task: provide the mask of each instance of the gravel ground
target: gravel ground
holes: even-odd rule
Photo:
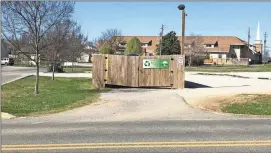
[[[97,121],[131,121],[154,120],[179,120],[218,119],[249,118],[256,118],[256,116],[244,116],[220,113],[208,112],[195,108],[200,101],[216,97],[227,96],[244,93],[271,93],[271,81],[269,80],[249,79],[237,78],[226,76],[214,76],[194,75],[188,72],[185,77],[187,86],[190,88],[182,89],[146,89],[132,88],[126,89],[124,88],[114,89],[109,92],[103,93],[101,95],[100,101],[90,105],[60,113],[47,115],[38,117],[20,118],[9,120],[12,122],[52,122]]]
[[[223,115],[219,114],[215,114],[210,112],[205,112],[200,110],[194,109],[189,106],[184,102],[183,98],[178,95],[177,90],[169,90],[163,89],[157,90],[135,89],[131,91],[127,92],[127,90],[117,89],[107,93],[103,93],[101,97],[101,101],[87,106],[83,107],[60,113],[38,117],[21,118],[13,119],[13,121],[32,122],[72,122],[76,121],[80,122],[95,121],[133,121],[156,120],[168,120],[191,119],[218,119],[231,118],[232,116],[227,114]]]

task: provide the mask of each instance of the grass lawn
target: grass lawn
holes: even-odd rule
[[[85,68],[80,68],[82,67],[78,68],[74,68],[73,71],[74,72],[72,72],[72,68],[64,68],[64,71],[65,73],[85,73],[85,71],[92,71],[92,68],[91,67]]]
[[[2,86],[2,111],[9,113],[16,116],[30,116],[49,113],[53,113],[58,112],[85,105],[90,103],[98,99],[99,95],[99,91],[93,88],[91,83],[91,79],[83,78],[58,78],[54,81],[51,80],[51,77],[40,77],[40,93],[37,97],[34,94],[35,77],[31,76],[24,79],[18,80],[14,82],[6,84]]]
[[[221,104],[221,108],[220,108],[223,112],[239,114],[243,114],[262,115],[271,115],[271,95],[258,95],[260,94],[250,95],[243,94],[234,97],[223,102],[225,104]]]
[[[190,71],[207,72],[271,72],[271,64],[266,64],[264,65],[259,65],[241,66],[208,66],[190,67],[185,67],[185,71]]]

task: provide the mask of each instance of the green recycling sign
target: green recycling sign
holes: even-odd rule
[[[143,66],[144,70],[146,68],[152,68],[165,69],[169,69],[170,65],[170,60],[168,59],[143,59]]]

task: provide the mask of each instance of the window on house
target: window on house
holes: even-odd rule
[[[152,39],[148,44],[148,46],[152,46]]]
[[[220,54],[219,53],[218,58],[222,58],[222,54]]]
[[[212,45],[210,44],[206,44],[206,47],[212,47]]]

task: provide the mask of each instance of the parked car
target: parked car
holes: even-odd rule
[[[10,66],[14,65],[14,60],[11,58],[2,58],[1,61],[1,65],[12,65]]]
[[[63,69],[63,65],[62,67],[61,63],[57,63],[59,62],[55,63],[55,65],[54,70],[55,68],[54,72],[56,72],[60,73],[64,72]],[[53,70],[53,63],[48,63],[47,68],[47,72],[52,72]]]

